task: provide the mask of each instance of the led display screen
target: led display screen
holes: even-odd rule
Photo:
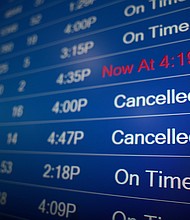
[[[0,219],[5,220],[17,219],[26,220],[149,220],[177,220],[190,218],[190,92],[189,86],[190,80],[190,18],[189,14],[190,0],[45,0],[0,0]]]

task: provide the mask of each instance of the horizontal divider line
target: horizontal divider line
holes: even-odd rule
[[[190,154],[189,156],[185,155],[157,155],[151,154],[153,155],[149,155],[141,154],[143,155],[127,154],[112,154],[88,153],[77,153],[59,152],[54,152],[30,151],[11,150],[10,150],[0,150],[0,153],[3,154],[13,154],[18,155],[16,154],[23,155],[21,154],[30,155],[50,155],[55,156],[59,155],[66,156],[74,156],[95,157],[137,157],[154,158],[190,158]]]
[[[27,183],[12,181],[4,180],[0,180],[1,183],[11,184],[15,185],[31,187],[36,188],[40,188],[54,190],[70,192],[77,193],[87,194],[101,196],[113,197],[120,198],[128,199],[141,200],[150,201],[159,202],[170,203],[186,205],[190,205],[190,202],[177,201],[169,200],[160,199],[146,198],[142,197],[128,196],[117,194],[105,193],[89,191],[81,190],[71,189],[58,187],[54,187],[50,186],[42,185]]]
[[[16,73],[9,75],[0,76],[0,80],[14,78],[22,76],[26,76],[32,74],[41,72],[54,69],[71,65],[79,64],[93,61],[100,60],[98,59],[110,58],[110,57],[122,55],[136,52],[150,49],[167,46],[169,45],[182,43],[190,41],[190,38],[189,38],[181,40],[175,41],[174,41],[161,44],[157,44],[140,48],[139,48],[117,52],[114,53],[101,55],[89,58],[81,59],[82,60],[69,61],[67,62],[54,65],[43,67],[31,70],[26,71],[22,73]]]
[[[108,84],[104,84],[95,86],[88,86],[80,88],[69,89],[63,90],[53,91],[49,92],[37,93],[26,95],[3,98],[0,98],[0,103],[8,102],[18,100],[28,99],[41,97],[48,96],[56,95],[61,94],[75,92],[89,90],[94,89],[98,89],[112,87],[117,86],[128,85],[132,84],[149,82],[153,81],[157,81],[161,80],[177,78],[188,77],[190,76],[190,72],[189,74],[185,74],[179,75],[170,76],[154,78],[139,80],[130,81],[117,83]]]
[[[182,113],[178,113],[164,114],[146,115],[130,116],[120,116],[116,117],[94,118],[88,118],[74,119],[56,120],[52,120],[36,121],[32,121],[14,122],[2,122],[0,123],[0,127],[3,126],[15,126],[32,125],[37,125],[48,124],[65,123],[79,122],[94,121],[112,120],[129,119],[135,119],[146,118],[163,117],[183,116],[190,115],[190,112],[186,112]]]

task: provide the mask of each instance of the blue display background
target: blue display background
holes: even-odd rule
[[[146,220],[148,215],[160,220],[171,220],[188,219],[190,202],[189,197],[189,166],[190,148],[189,109],[190,105],[189,74],[190,57],[189,40],[189,4],[188,0],[170,4],[165,7],[158,7],[158,0],[156,10],[152,9],[150,1],[130,0],[104,1],[96,0],[91,4],[80,9],[80,1],[64,1],[38,0],[36,1],[1,1],[0,18],[0,159],[0,218],[4,220],[15,219],[50,219],[93,220],[97,219],[112,220]],[[175,129],[176,135],[181,134],[181,142],[185,141],[182,136],[186,135],[185,143],[180,143],[175,135],[175,143],[131,144],[114,144],[112,133],[118,130],[124,132],[123,136],[119,132],[116,137],[117,141],[129,134],[133,135],[140,134],[144,135],[161,133],[167,135],[167,129]],[[118,95],[123,95],[127,98],[131,97],[167,95],[168,90],[175,91],[175,103],[147,106],[115,108],[114,101]],[[50,214],[50,205],[52,201],[76,204],[76,212],[66,217],[59,217],[58,212],[54,215]],[[68,34],[64,33],[64,29],[70,24],[92,17],[98,20],[89,28]],[[71,180],[65,180],[57,177],[56,166],[76,166],[80,168],[80,173]],[[63,132],[83,132],[84,137],[75,144],[61,144],[59,138]],[[62,107],[65,101],[80,100],[87,100],[86,106],[75,112],[64,113]],[[115,174],[121,169],[128,172],[130,181],[131,175],[137,175],[139,179],[139,184],[131,183],[117,184]],[[157,33],[156,38],[151,34],[150,27],[157,26],[163,27],[172,27],[172,33],[162,36]],[[144,39],[128,44],[124,42],[123,38],[126,33],[143,33]],[[90,73],[82,80],[70,83],[70,72],[82,71],[87,69]],[[129,12],[139,5],[144,6],[144,13],[137,13],[132,16],[125,16],[124,12],[127,6],[131,6]],[[5,13],[19,5],[23,7],[23,11],[5,20]],[[3,31],[15,23],[19,24],[18,31],[3,36]],[[27,37],[37,34],[38,40],[35,45],[27,45]],[[32,26],[30,22],[34,15],[43,16],[38,25]],[[10,167],[3,167],[4,162],[12,162],[13,166],[10,175],[2,172]],[[157,172],[154,177],[154,185],[150,187],[150,177],[146,170],[152,170]],[[24,110],[21,116],[13,115],[13,109],[22,106]],[[12,52],[4,52],[3,47],[10,43],[15,43]],[[45,198],[46,202],[44,214],[39,210],[39,206]],[[7,192],[6,204],[2,205],[1,192]],[[174,185],[169,181],[165,187],[163,178],[173,178]],[[55,132],[54,143],[50,144],[47,139]],[[62,73],[64,77],[64,83],[55,83]],[[52,109],[56,102],[60,103],[57,114]],[[85,46],[86,51],[81,53],[80,45],[91,45],[91,49]],[[68,52],[67,57],[61,59],[63,47]],[[46,164],[50,165],[51,169],[48,173],[49,178],[43,177],[47,171]],[[187,26],[181,31],[175,29],[183,23]],[[12,139],[8,142],[9,135],[17,135],[16,141]],[[124,73],[119,71],[128,67],[131,71]],[[122,181],[125,177],[122,171],[118,178]],[[29,59],[29,66],[24,65],[25,58]],[[23,90],[19,91],[22,82],[26,83]],[[120,214],[116,218],[112,217],[118,210]],[[8,68],[6,72],[1,69],[5,64]],[[125,100],[121,98],[118,103],[122,104]],[[185,97],[179,98],[178,93]],[[74,3],[73,12],[71,7]]]

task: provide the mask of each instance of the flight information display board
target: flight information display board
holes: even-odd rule
[[[65,219],[72,220],[177,220],[190,218],[190,71],[190,0],[41,0],[0,0],[0,219],[43,220]]]

